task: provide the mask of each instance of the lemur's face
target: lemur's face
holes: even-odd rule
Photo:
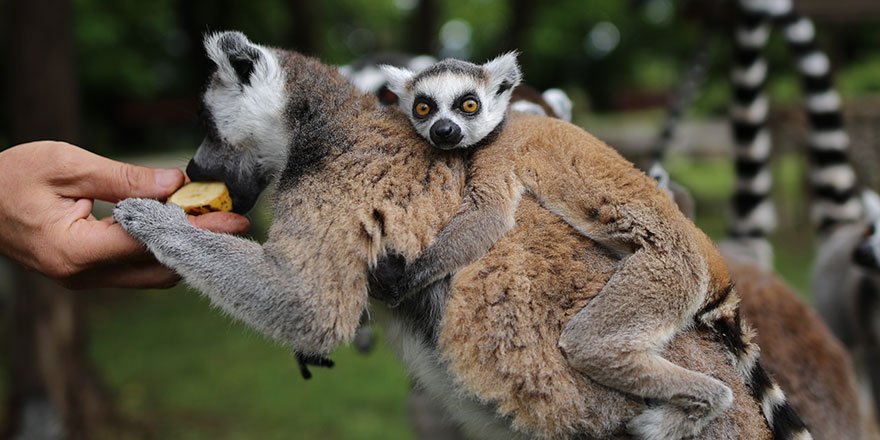
[[[867,221],[863,238],[853,251],[853,260],[860,266],[866,269],[874,271],[880,271],[880,196],[870,190],[863,192],[862,199],[864,210],[864,215]]]
[[[400,97],[399,105],[408,115],[416,131],[434,146],[441,149],[467,148],[486,138],[504,119],[512,91],[520,82],[521,76],[514,54],[506,54],[481,66],[457,60],[444,60],[416,74],[408,70],[387,66],[383,67],[389,78],[389,88]]]
[[[284,54],[280,51],[253,44],[242,34],[237,32],[226,32],[208,36],[205,41],[206,52],[216,67],[210,78],[203,96],[203,120],[208,130],[208,134],[187,166],[187,173],[191,180],[218,180],[226,183],[233,199],[233,207],[236,212],[243,213],[251,209],[259,196],[283,165],[290,138],[284,119],[287,98],[285,73],[277,60]]]

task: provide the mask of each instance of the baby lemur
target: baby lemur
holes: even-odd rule
[[[522,79],[515,55],[510,52],[481,65],[448,58],[416,74],[404,69],[386,66],[390,89],[397,94],[416,131],[438,149],[465,149],[470,156],[468,189],[458,212],[423,253],[405,267],[390,265],[377,272],[389,295],[385,300],[392,306],[410,295],[476,261],[514,226],[514,213],[524,193],[534,195],[545,208],[558,215],[578,231],[622,257],[621,265],[597,297],[568,323],[558,343],[571,365],[601,384],[647,399],[665,402],[654,411],[647,411],[633,425],[637,433],[647,437],[657,436],[657,426],[666,426],[670,431],[656,438],[674,438],[697,435],[712,419],[731,406],[731,389],[710,376],[677,366],[658,354],[669,340],[684,328],[736,313],[736,298],[725,264],[712,241],[681,214],[655,183],[618,155],[579,139],[590,135],[569,129],[564,122],[547,121],[555,127],[542,138],[517,140],[501,135],[511,91]]]

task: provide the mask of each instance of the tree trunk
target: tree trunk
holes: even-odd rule
[[[290,32],[287,38],[288,47],[302,53],[309,55],[317,55],[318,48],[316,47],[315,30],[316,16],[315,18],[313,5],[311,0],[290,0],[289,4],[292,21]]]
[[[410,53],[418,55],[425,54],[434,54],[438,48],[437,42],[439,27],[438,23],[439,11],[437,0],[419,0],[418,5],[414,11],[410,21],[408,45],[407,49]]]
[[[6,437],[28,439],[89,438],[117,419],[108,395],[98,381],[85,354],[84,334],[78,302],[82,294],[74,295],[41,276],[17,267],[13,272],[12,297],[10,302],[9,405],[4,432]],[[78,109],[72,41],[72,6],[70,0],[28,0],[9,4],[9,56],[5,64],[8,70],[10,130],[12,144],[39,139],[77,141]]]
[[[507,33],[508,39],[503,45],[505,51],[514,50],[525,50],[528,43],[528,32],[531,27],[537,4],[534,0],[511,0],[510,5],[511,12],[510,25],[510,29]]]

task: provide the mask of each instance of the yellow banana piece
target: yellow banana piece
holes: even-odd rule
[[[228,189],[224,183],[220,182],[192,182],[183,186],[168,198],[167,203],[176,205],[180,207],[189,215],[199,215],[211,212],[221,211],[228,212],[233,209],[232,202]]]

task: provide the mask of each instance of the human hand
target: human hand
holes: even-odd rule
[[[108,287],[153,288],[171,287],[180,279],[171,269],[158,263],[140,242],[130,236],[110,218],[96,219],[92,214],[94,199],[115,203],[129,197],[164,199],[185,183],[185,176],[180,170],[146,168],[110,160],[69,144],[58,142],[41,141],[16,146],[0,153],[0,187],[6,192],[0,199],[0,253],[71,288]],[[194,226],[218,232],[243,233],[249,228],[249,222],[245,217],[231,213],[219,212],[188,218]]]

